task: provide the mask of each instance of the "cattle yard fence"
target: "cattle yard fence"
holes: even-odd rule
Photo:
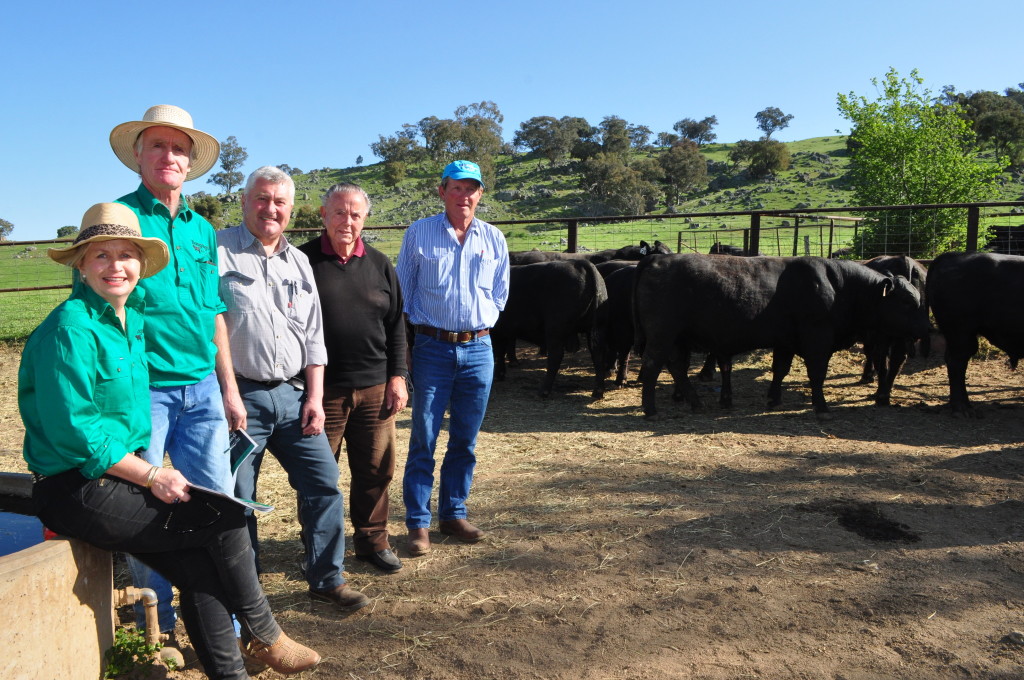
[[[510,250],[533,250],[588,252],[659,240],[676,253],[708,253],[716,243],[770,256],[862,254],[865,258],[878,255],[927,252],[928,234],[943,228],[948,220],[966,221],[967,229],[963,250],[972,251],[987,246],[1002,252],[1024,255],[1024,201],[900,206],[825,207],[790,210],[679,213],[654,215],[549,218],[533,220],[492,220],[505,234]],[[5,312],[0,318],[0,340],[22,341],[53,307],[66,298],[71,284],[71,270],[47,258],[46,249],[64,246],[74,238],[46,240],[0,242],[0,296]],[[367,226],[363,231],[365,240],[394,260],[397,256],[406,225]],[[298,244],[316,236],[317,230],[288,230],[291,242]],[[874,215],[869,241],[865,227],[865,214]]]

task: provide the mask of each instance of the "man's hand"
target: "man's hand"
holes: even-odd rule
[[[236,390],[234,393],[227,393],[223,395],[223,400],[225,415],[230,431],[239,430],[245,430],[247,425],[247,413],[239,394]]]
[[[215,329],[214,342],[217,348],[215,363],[215,368],[222,395],[226,421],[229,427],[229,431],[244,430],[247,424],[247,415],[235,379],[231,357],[226,323],[223,312],[215,317]]]
[[[408,392],[405,378],[398,376],[394,376],[389,379],[385,389],[385,405],[389,412],[393,416],[403,409],[408,403]]]
[[[325,415],[321,401],[311,399],[307,398],[303,403],[301,415],[302,433],[307,436],[318,435],[323,431],[323,427],[325,420]]]

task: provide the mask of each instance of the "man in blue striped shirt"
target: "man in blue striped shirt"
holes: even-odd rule
[[[450,415],[448,447],[441,465],[438,510],[440,532],[466,542],[478,542],[485,533],[468,522],[466,505],[475,465],[474,445],[485,414],[493,373],[493,358],[489,334],[507,300],[509,280],[508,248],[503,235],[495,226],[474,218],[484,187],[478,164],[462,160],[448,164],[443,173],[439,193],[445,208],[443,213],[414,222],[405,233],[396,268],[404,298],[404,310],[415,331],[410,375],[413,385],[411,436],[403,483],[409,553],[415,557],[430,552],[429,528],[431,520],[430,498],[434,480],[436,442],[446,410]]]

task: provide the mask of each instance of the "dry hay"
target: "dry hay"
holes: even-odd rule
[[[795,363],[779,411],[764,410],[767,359],[762,352],[739,362],[734,372],[735,408],[719,410],[714,384],[697,386],[707,397],[707,409],[697,414],[672,401],[666,375],[659,388],[660,422],[642,420],[637,386],[609,391],[605,399],[592,402],[583,353],[570,356],[549,401],[535,398],[544,362],[528,351],[522,365],[495,387],[478,448],[478,465],[470,507],[471,518],[492,534],[484,544],[463,545],[433,533],[434,551],[423,558],[406,558],[399,481],[393,484],[391,532],[406,569],[387,577],[350,558],[347,580],[374,598],[371,607],[350,616],[308,601],[297,560],[299,550],[293,495],[275,462],[265,462],[260,494],[279,508],[261,521],[265,588],[285,630],[324,653],[324,665],[307,677],[334,678],[848,678],[1024,677],[1024,652],[1010,633],[1021,626],[1024,522],[1020,500],[1024,457],[1024,426],[1020,418],[1021,378],[1000,358],[972,364],[967,381],[985,419],[954,420],[941,408],[946,398],[945,372],[938,359],[914,359],[893,394],[898,407],[881,409],[871,406],[872,388],[859,384],[860,354],[845,351],[834,358],[825,390],[835,418],[822,422],[811,413],[802,365]],[[906,540],[874,540],[842,526],[855,523],[901,529]],[[407,441],[409,412],[399,422],[400,449]],[[194,680],[195,670],[174,676]]]

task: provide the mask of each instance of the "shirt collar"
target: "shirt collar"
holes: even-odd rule
[[[159,201],[142,182],[136,192],[138,202],[142,211],[149,215],[159,214],[169,218],[169,211],[166,205]],[[180,197],[180,203],[176,219],[180,219],[186,222],[192,220],[193,213],[189,207],[186,197],[183,193]]]
[[[248,229],[244,224],[237,225],[237,244],[240,250],[256,249],[261,255],[266,253],[263,244]],[[285,254],[291,246],[283,232],[275,250],[270,257]]]
[[[321,252],[326,256],[345,264],[355,257],[361,257],[365,255],[365,247],[361,236],[357,241],[352,255],[348,258],[342,258],[335,250],[326,232],[321,235]]]
[[[111,305],[88,285],[79,279],[74,284],[71,297],[83,299],[95,319],[106,316],[114,317],[114,311]],[[145,290],[137,285],[126,301],[125,306],[141,313],[145,310]]]
[[[454,231],[455,229],[450,221],[446,212],[441,212],[442,219],[442,223],[445,229],[449,229]],[[466,232],[474,231],[477,224],[479,220],[474,216],[471,221],[470,225],[467,227]]]

